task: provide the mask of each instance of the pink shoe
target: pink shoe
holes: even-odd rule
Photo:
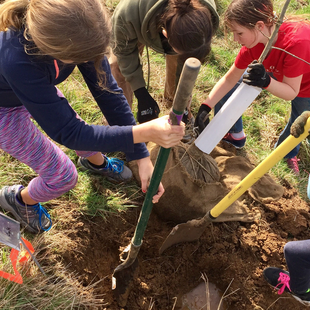
[[[294,156],[296,157],[290,158],[285,159],[287,160],[287,164],[290,169],[297,175],[299,175],[300,174],[298,165],[298,161],[299,161],[301,160],[296,158],[298,157]]]

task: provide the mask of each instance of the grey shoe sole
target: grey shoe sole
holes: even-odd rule
[[[17,221],[21,223],[25,228],[28,231],[32,233],[38,233],[38,232],[28,225],[28,223],[23,220],[14,209],[11,205],[10,206],[2,193],[6,188],[7,190],[8,186],[4,186],[6,187],[3,187],[0,193],[0,206],[5,210],[13,215]]]
[[[232,142],[227,140],[222,139],[222,141],[233,146],[237,149],[241,149],[244,148],[245,144],[244,142],[244,145],[240,146],[238,146]]]
[[[308,307],[310,307],[310,301],[307,301],[303,300],[295,295],[293,293],[292,295],[294,298],[305,306]]]

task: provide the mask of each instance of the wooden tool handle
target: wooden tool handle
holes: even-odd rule
[[[175,96],[173,102],[172,110],[170,113],[170,120],[171,124],[176,125],[180,124],[182,117],[184,111],[187,106],[191,96],[194,86],[196,80],[201,66],[201,62],[197,59],[191,57],[186,60],[183,67],[180,77]]]

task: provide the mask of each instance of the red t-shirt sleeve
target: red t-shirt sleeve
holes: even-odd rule
[[[243,46],[240,50],[236,58],[235,62],[235,66],[239,69],[246,69],[250,63],[254,60],[258,60],[261,54],[264,49],[264,45],[260,43],[253,47],[254,48],[249,49]]]
[[[254,60],[251,55],[250,50],[245,47],[242,47],[239,52],[235,60],[235,66],[239,69],[246,69],[249,64]]]

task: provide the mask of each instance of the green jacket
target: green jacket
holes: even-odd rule
[[[161,39],[158,32],[157,23],[157,17],[162,14],[168,3],[168,0],[121,0],[117,6],[112,16],[113,36],[113,51],[118,60],[118,64],[122,74],[130,84],[133,91],[146,86],[145,81],[143,77],[142,62],[138,49],[138,42],[139,42],[159,53],[165,53],[161,43]],[[219,17],[217,13],[214,0],[200,0],[202,4],[206,5],[212,13],[214,30],[218,29],[219,21]]]

